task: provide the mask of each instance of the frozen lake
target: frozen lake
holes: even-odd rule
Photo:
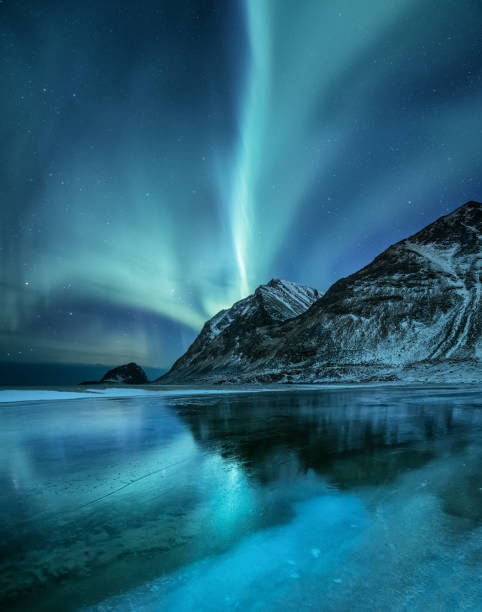
[[[65,396],[0,403],[0,605],[2,610],[69,611],[266,611],[481,611],[482,603],[482,386],[469,385],[437,387],[380,386],[273,390],[261,393],[167,394],[152,392],[133,397]]]

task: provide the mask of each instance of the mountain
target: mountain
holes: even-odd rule
[[[314,290],[309,290],[312,303],[307,300],[290,317],[257,316],[259,297],[271,283],[257,289],[254,294],[208,321],[192,346],[159,381],[179,384],[195,382],[307,382],[330,381],[482,379],[482,311],[481,306],[482,204],[469,202],[410,237],[388,248],[371,263],[354,274],[338,281],[322,296],[317,297]],[[293,300],[298,299],[298,286],[284,281],[273,281],[285,288],[283,303],[294,291]],[[254,307],[244,310],[243,303]]]
[[[81,383],[82,385],[101,384],[128,384],[132,385],[137,384],[147,384],[149,381],[144,371],[140,366],[133,362],[116,367],[110,370],[104,375],[100,381],[88,381]]]
[[[246,355],[252,355],[255,348],[252,343],[262,329],[269,329],[273,326],[295,317],[304,312],[315,302],[319,295],[317,290],[290,282],[273,279],[268,283],[257,288],[253,294],[235,303],[230,309],[222,310],[211,319],[206,322],[197,338],[184,355],[178,360],[167,374],[159,378],[156,382],[178,382],[182,380],[203,380],[216,371],[225,369],[229,372]]]

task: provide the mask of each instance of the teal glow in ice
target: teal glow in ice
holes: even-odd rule
[[[284,392],[170,395],[156,390],[132,398],[53,399],[2,404],[0,415],[0,476],[4,484],[0,507],[0,606],[25,611],[75,608],[91,612],[139,610],[175,612],[237,610],[263,611],[313,609],[366,611],[367,607],[382,610],[480,610],[482,597],[478,559],[482,534],[482,423],[480,386],[408,387],[369,387],[302,390],[292,387]]]

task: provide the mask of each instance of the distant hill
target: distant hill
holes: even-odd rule
[[[98,364],[91,365],[81,364],[35,363],[0,362],[0,386],[67,386],[78,385],[79,381],[92,380],[99,381],[103,377],[107,370],[111,370],[113,366]],[[143,367],[148,379],[152,380],[160,376],[164,371],[158,368]]]

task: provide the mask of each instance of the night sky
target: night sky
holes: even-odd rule
[[[0,263],[1,267],[0,362],[116,365],[130,360],[153,368],[166,368],[188,347],[205,320],[276,276],[326,290],[333,281],[362,267],[382,250],[468,200],[482,200],[482,3],[478,0],[239,0],[193,1],[3,0],[0,4]]]

